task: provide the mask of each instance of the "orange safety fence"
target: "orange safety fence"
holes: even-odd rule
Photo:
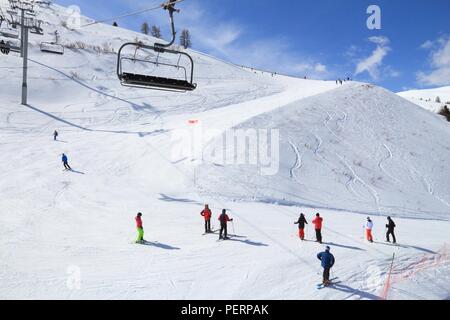
[[[436,253],[430,254],[424,254],[419,262],[413,262],[408,266],[403,268],[397,272],[394,272],[394,263],[395,253],[393,256],[391,264],[388,272],[386,281],[380,296],[381,299],[386,300],[388,299],[389,292],[392,286],[392,284],[401,282],[410,278],[418,273],[428,269],[433,268],[447,261],[448,257],[448,250],[446,242],[443,247]]]

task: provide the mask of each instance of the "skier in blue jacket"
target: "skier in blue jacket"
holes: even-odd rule
[[[68,170],[72,170],[69,164],[68,163],[68,159],[67,157],[63,152],[62,157],[62,161],[65,169]]]
[[[326,249],[325,251],[318,254],[317,257],[321,261],[321,265],[324,269],[323,274],[323,286],[327,286],[332,283],[331,282],[329,278],[330,276],[330,270],[333,266],[335,262],[335,258],[334,257],[330,252],[330,247],[326,245]]]

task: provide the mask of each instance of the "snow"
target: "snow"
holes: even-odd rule
[[[73,31],[63,27],[65,9],[54,4],[50,9],[41,9],[38,15],[47,21],[44,37],[31,36],[29,83],[29,106],[20,106],[21,60],[17,55],[0,56],[0,164],[0,299],[379,299],[383,294],[392,255],[396,254],[388,299],[444,299],[450,296],[450,271],[446,245],[449,241],[450,172],[447,165],[450,149],[447,143],[450,131],[446,122],[384,89],[359,83],[336,86],[335,82],[306,80],[255,73],[189,49],[196,63],[195,76],[199,88],[192,93],[180,94],[121,87],[115,73],[116,53],[121,43],[143,36],[130,31],[101,24]],[[197,126],[209,131],[202,142],[207,153],[224,131],[242,128],[280,129],[280,169],[275,175],[261,176],[255,166],[219,165],[193,157],[174,157],[174,134],[194,131]],[[324,242],[330,246],[337,262],[333,272],[342,282],[333,289],[315,290],[321,279],[321,267],[316,255],[324,247],[312,241],[300,242],[294,222],[303,211],[309,222],[317,211],[324,217]],[[224,207],[234,219],[228,231],[235,236],[230,241],[217,242],[218,235],[203,235],[203,222],[200,212],[205,202],[213,209],[213,227],[218,228],[217,216]],[[92,46],[87,49],[66,49],[63,56],[40,53],[39,41],[49,41],[56,28],[67,46],[77,42]],[[397,225],[398,247],[383,242],[387,215],[391,215]],[[134,215],[142,211],[146,239],[154,245],[136,245]],[[363,225],[367,215],[373,218],[375,244],[369,244],[363,238]],[[63,172],[59,156],[65,152],[75,172]],[[310,224],[306,231],[308,240],[313,240],[313,231]],[[51,134],[56,128],[61,134],[55,143]],[[97,51],[106,43],[110,53]]]
[[[443,87],[430,89],[416,90],[410,90],[397,93],[402,97],[422,107],[427,110],[438,113],[444,105],[450,106],[450,86],[446,86],[448,87]],[[436,102],[437,97],[439,97],[441,102]]]

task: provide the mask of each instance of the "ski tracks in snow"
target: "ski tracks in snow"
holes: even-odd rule
[[[296,182],[300,183],[300,180],[299,180],[297,175],[296,172],[297,171],[301,169],[303,165],[302,156],[299,151],[297,146],[289,139],[289,143],[292,148],[294,151],[296,156],[296,160],[294,164],[290,169],[290,178],[295,180]]]
[[[382,172],[395,181],[395,182],[400,183],[400,180],[399,180],[392,175],[385,169],[383,165],[385,161],[391,160],[394,158],[391,149],[385,144],[383,144],[383,146],[386,150],[388,153],[387,157],[382,159],[379,163],[378,166]]]
[[[361,185],[367,189],[374,199],[375,203],[377,206],[379,213],[381,213],[379,193],[361,178],[358,176],[356,172],[351,165],[347,162],[345,158],[340,155],[336,152],[335,153],[336,155],[347,168],[351,173],[351,179],[346,185],[350,192],[351,192],[355,195],[360,197],[361,199],[365,199],[355,191],[351,185],[352,184],[354,185],[359,182]]]
[[[423,186],[430,196],[434,197],[437,200],[446,206],[450,208],[450,203],[445,200],[435,192],[434,185],[433,181],[430,181],[428,177],[424,175],[421,175],[415,167],[411,165],[409,165],[409,170],[413,176],[415,176],[420,180],[421,180]]]

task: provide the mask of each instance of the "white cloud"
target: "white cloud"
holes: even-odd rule
[[[434,45],[434,43],[432,41],[428,40],[427,41],[423,43],[420,47],[422,49],[431,49]]]
[[[327,71],[327,67],[324,65],[320,63],[317,63],[314,68],[315,71],[319,73],[323,73]]]
[[[430,51],[430,59],[429,61],[431,69],[429,72],[420,71],[417,74],[417,79],[420,85],[426,85],[441,86],[450,85],[450,37],[442,37],[437,40],[431,43],[428,47]]]
[[[387,37],[377,36],[379,37],[370,37],[369,41],[376,44],[377,46],[370,56],[362,60],[360,60],[356,67],[355,76],[367,71],[373,80],[378,80],[380,77],[380,72],[379,70],[383,62],[383,60],[391,49],[388,45],[390,41]]]
[[[387,46],[389,43],[390,42],[388,38],[383,36],[371,36],[373,37],[369,37],[369,41],[370,41],[380,46]]]

